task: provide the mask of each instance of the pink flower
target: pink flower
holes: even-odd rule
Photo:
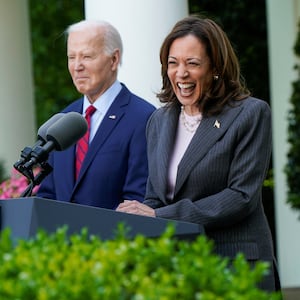
[[[19,173],[14,169],[13,168],[10,178],[9,178],[1,183],[0,184],[0,199],[18,198],[24,191],[27,187],[29,183],[28,179],[24,176]],[[36,194],[38,187],[37,185],[33,190],[32,195]],[[35,175],[38,171],[38,169],[36,169],[37,170],[33,170]]]

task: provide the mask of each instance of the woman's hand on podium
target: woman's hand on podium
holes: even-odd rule
[[[155,217],[155,210],[148,206],[138,201],[134,200],[124,200],[124,202],[120,203],[116,209],[116,211],[134,214],[146,216]]]

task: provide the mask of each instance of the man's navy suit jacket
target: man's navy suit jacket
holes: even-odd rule
[[[88,152],[84,161],[77,181],[75,181],[75,150],[76,146],[74,145],[63,151],[55,151],[50,154],[48,163],[53,167],[53,171],[43,180],[36,196],[52,199],[71,202],[98,207],[114,209],[121,202],[125,199],[135,199],[143,202],[148,172],[146,148],[145,128],[148,119],[155,109],[153,105],[131,93],[126,86],[122,84],[122,89],[112,104],[99,127],[97,132],[90,145]],[[68,112],[73,111],[81,113],[83,105],[83,97],[68,106],[63,112]]]

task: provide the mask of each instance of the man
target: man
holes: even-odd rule
[[[78,175],[75,174],[76,157],[80,147],[78,143],[64,151],[53,152],[48,160],[53,168],[53,172],[45,178],[40,187],[37,196],[105,208],[115,209],[124,199],[136,199],[143,202],[148,171],[146,152],[145,126],[150,115],[155,110],[154,106],[130,92],[125,85],[119,82],[117,78],[118,68],[121,62],[122,54],[122,42],[119,34],[113,26],[106,22],[84,20],[69,27],[66,32],[68,36],[67,45],[68,68],[76,89],[84,96],[65,108],[63,112],[75,111],[84,114],[87,108],[92,104],[96,110],[92,115],[88,150],[82,162]]]

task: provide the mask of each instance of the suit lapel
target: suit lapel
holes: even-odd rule
[[[157,176],[158,180],[157,183],[159,186],[158,191],[162,191],[162,194],[160,195],[161,199],[165,199],[168,183],[167,185],[168,179],[168,168],[170,157],[172,154],[174,143],[176,136],[179,114],[180,110],[179,110],[174,107],[168,108],[175,111],[173,113],[169,113],[170,117],[162,121],[163,123],[161,129],[161,137],[158,141],[158,153],[161,155],[157,159]]]
[[[84,161],[82,165],[80,174],[76,184],[77,184],[92,162],[95,156],[106,140],[117,125],[120,121],[125,113],[125,110],[129,101],[129,94],[123,88],[112,104],[108,111],[104,117],[98,129],[94,138],[89,147],[89,151],[87,153]]]
[[[190,172],[197,163],[203,159],[203,158],[217,141],[223,136],[229,127],[237,116],[242,110],[242,106],[237,106],[235,107],[230,107],[229,109],[225,109],[219,116],[215,116],[204,118],[203,119],[195,134],[182,159],[178,166],[177,179],[175,189],[175,196],[182,186]]]

